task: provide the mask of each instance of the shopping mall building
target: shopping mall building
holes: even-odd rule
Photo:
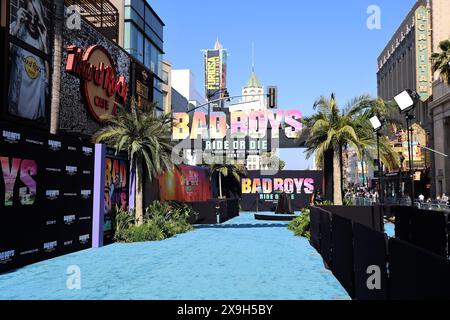
[[[449,120],[450,111],[448,106],[450,95],[450,88],[440,81],[438,75],[432,73],[430,57],[432,53],[438,51],[439,42],[448,39],[450,35],[450,2],[446,0],[418,0],[401,24],[379,56],[377,76],[378,96],[386,100],[392,100],[394,96],[407,89],[415,90],[421,97],[415,108],[414,132],[412,141],[413,147],[413,164],[415,175],[416,196],[422,193],[427,197],[433,197],[444,192],[450,192],[450,179],[445,177],[450,175],[450,159],[426,150],[423,146],[448,154],[450,153],[449,143],[450,133]],[[386,179],[388,189],[408,193],[408,186],[403,182],[407,176],[405,172],[409,166],[406,133],[400,130],[392,136],[392,141],[394,146],[403,160],[402,169],[397,173],[390,173]]]

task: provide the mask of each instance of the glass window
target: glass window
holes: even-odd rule
[[[158,90],[155,87],[154,92],[153,103],[154,101],[156,103],[156,107],[161,110],[162,110],[164,106],[163,103],[163,96],[162,92]]]
[[[125,5],[130,5],[142,16],[144,16],[145,8],[144,0],[126,0],[125,3]]]
[[[168,72],[164,71],[162,73],[162,79],[165,84],[168,84],[168,80],[169,76]]]
[[[158,48],[162,50],[163,48],[163,42],[156,34],[147,24],[145,27],[145,32],[148,37],[158,46]]]
[[[148,5],[147,7],[146,5],[145,16],[145,21],[156,34],[161,39],[163,39],[163,26],[159,20],[154,14]]]
[[[130,22],[125,22],[125,34],[124,41],[125,49],[132,55],[142,63],[144,59],[144,43],[143,34],[139,31],[134,24]]]
[[[152,46],[150,41],[146,38],[145,39],[145,45],[144,60],[144,64],[147,68],[151,69],[151,58]]]

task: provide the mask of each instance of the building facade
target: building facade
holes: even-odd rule
[[[162,112],[164,108],[163,93],[162,89],[163,81],[163,64],[164,44],[163,40],[165,23],[162,20],[152,8],[146,0],[111,0],[112,4],[116,7],[119,13],[120,24],[119,29],[119,39],[118,43],[133,57],[147,68],[153,73],[153,101],[157,104],[157,108]]]
[[[208,112],[207,100],[200,94],[196,87],[196,79],[194,73],[189,69],[182,69],[180,70],[172,70],[171,77],[171,84],[173,89],[174,89],[187,99],[189,103],[189,109],[197,108],[203,105],[205,106],[197,111]]]
[[[415,126],[414,136],[419,137],[425,132],[425,145],[430,148],[434,146],[443,147],[441,143],[436,144],[435,139],[441,139],[442,133],[437,134],[432,106],[437,105],[432,101],[436,99],[433,82],[436,78],[432,71],[430,57],[436,50],[440,41],[449,38],[450,34],[450,2],[446,0],[418,0],[386,46],[378,58],[377,82],[378,86],[378,96],[386,100],[391,100],[398,94],[406,89],[414,90],[420,95],[420,99],[415,108],[415,123],[419,126]],[[442,192],[439,188],[440,181],[437,177],[439,173],[443,174],[443,160],[437,155],[422,149],[414,154],[421,159],[414,159],[414,169],[427,178],[416,181],[416,190],[422,190],[427,196]],[[399,157],[408,153],[401,149],[407,148],[407,142],[398,140],[398,136],[403,136],[403,132],[397,132],[393,138],[393,143],[399,153]],[[416,141],[412,141],[413,147],[417,149],[424,145]],[[403,121],[403,131],[406,127],[403,117],[398,113],[397,118]],[[430,170],[433,166],[436,170]],[[408,166],[404,165],[406,171]]]

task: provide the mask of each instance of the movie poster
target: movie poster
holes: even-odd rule
[[[129,207],[129,203],[128,199],[129,195],[129,162],[127,159],[126,155],[122,156],[115,156],[112,151],[109,150],[105,163],[105,185],[104,196],[105,202],[104,225],[104,230],[105,240],[112,240],[113,232],[112,227],[111,212],[116,208],[127,211]]]
[[[201,202],[210,200],[212,197],[211,183],[209,177],[209,170],[205,168],[181,165],[178,169],[175,169],[171,172],[164,173],[159,179],[161,201],[172,201],[172,200],[184,202]]]

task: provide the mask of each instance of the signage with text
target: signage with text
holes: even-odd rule
[[[114,114],[118,100],[121,102],[126,103],[128,88],[125,77],[117,75],[113,60],[105,48],[95,45],[90,47],[86,51],[76,46],[68,46],[67,51],[66,73],[67,72],[78,77],[82,80],[82,90],[91,114],[96,121],[100,122],[103,115],[107,115]]]

